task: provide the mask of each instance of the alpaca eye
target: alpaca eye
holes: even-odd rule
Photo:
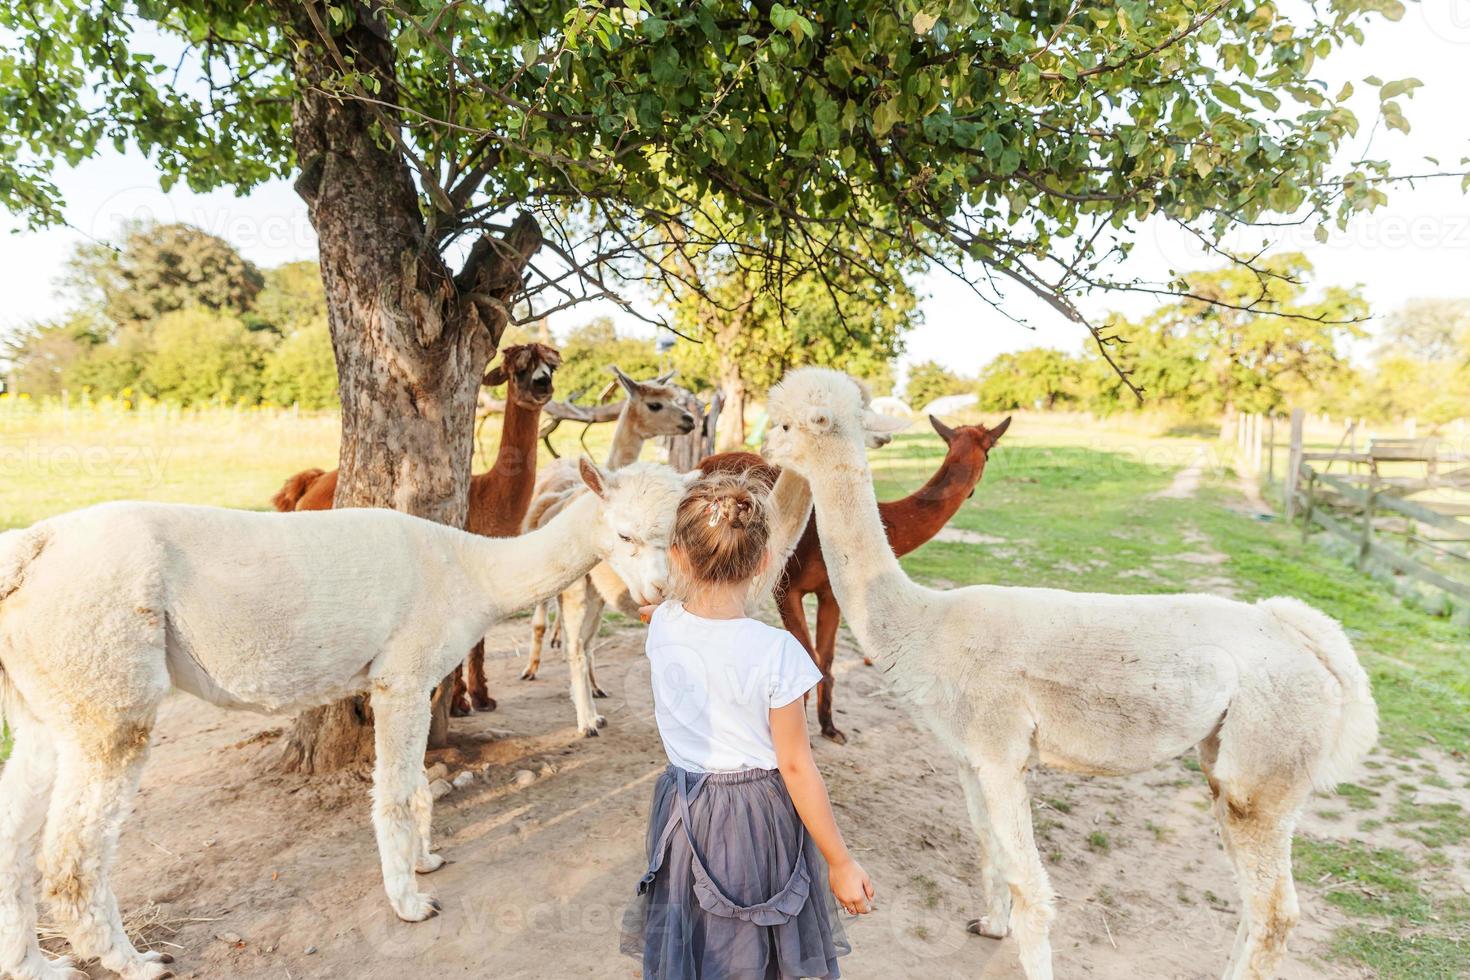
[[[620,533],[618,536],[623,542],[628,543],[633,543],[633,539],[628,535]]]
[[[781,426],[782,431],[789,431],[790,427],[789,423],[783,423]]]
[[[661,410],[663,406],[662,403],[657,402],[653,402],[648,404],[649,410],[656,412]]]

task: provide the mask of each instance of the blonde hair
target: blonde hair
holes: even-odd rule
[[[672,543],[677,552],[676,568],[689,580],[680,591],[685,593],[700,583],[726,584],[750,581],[762,570],[771,533],[769,483],[754,474],[719,472],[700,477],[686,492],[678,508]]]

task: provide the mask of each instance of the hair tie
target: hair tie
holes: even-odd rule
[[[708,524],[709,527],[715,527],[720,521],[722,514],[722,509],[718,500],[711,500],[707,508],[709,513]]]

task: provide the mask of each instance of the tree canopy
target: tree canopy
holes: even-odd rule
[[[1317,74],[1323,57],[1360,38],[1369,15],[1402,16],[1400,0],[1338,0],[1327,13],[1240,0],[925,2],[736,3],[725,0],[485,5],[416,0],[345,4],[215,0],[202,4],[15,3],[0,10],[0,26],[17,39],[0,54],[0,89],[11,109],[0,123],[0,202],[40,224],[61,219],[53,167],[87,158],[105,145],[135,145],[157,163],[164,182],[247,190],[270,177],[294,175],[309,188],[327,161],[297,158],[290,131],[291,105],[312,94],[362,102],[369,120],[412,176],[430,248],[441,248],[527,210],[536,214],[552,248],[531,265],[544,310],[591,295],[627,296],[630,281],[679,273],[671,257],[685,242],[748,240],[757,230],[789,280],[845,266],[880,275],[890,248],[948,265],[971,259],[985,269],[975,288],[992,301],[1002,281],[1020,282],[1078,320],[1070,296],[1098,285],[1178,292],[1189,284],[1111,280],[1105,262],[1128,249],[1126,228],[1151,214],[1182,223],[1211,243],[1232,226],[1282,213],[1338,221],[1382,201],[1383,162],[1363,159],[1336,171],[1330,161],[1359,122]],[[1400,103],[1418,82],[1376,79],[1387,124],[1407,129]],[[370,51],[366,37],[385,38],[392,52]]]

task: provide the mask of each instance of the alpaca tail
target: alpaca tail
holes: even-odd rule
[[[1263,601],[1259,604],[1299,636],[1303,645],[1335,679],[1339,688],[1338,715],[1334,735],[1311,770],[1314,786],[1320,790],[1330,790],[1348,777],[1378,740],[1378,714],[1368,678],[1340,623],[1310,606],[1294,598],[1277,597]]]
[[[289,478],[282,487],[270,500],[276,511],[287,512],[294,511],[299,501],[315,481],[325,475],[325,471],[313,468],[302,471]]]
[[[28,529],[0,533],[0,616],[4,616],[4,601],[20,588],[23,583],[27,569],[41,553],[49,540],[49,534],[45,528],[33,527]],[[0,727],[4,724],[7,717],[14,718],[18,713],[13,706],[19,703],[19,695],[5,672],[4,663],[0,660]]]

